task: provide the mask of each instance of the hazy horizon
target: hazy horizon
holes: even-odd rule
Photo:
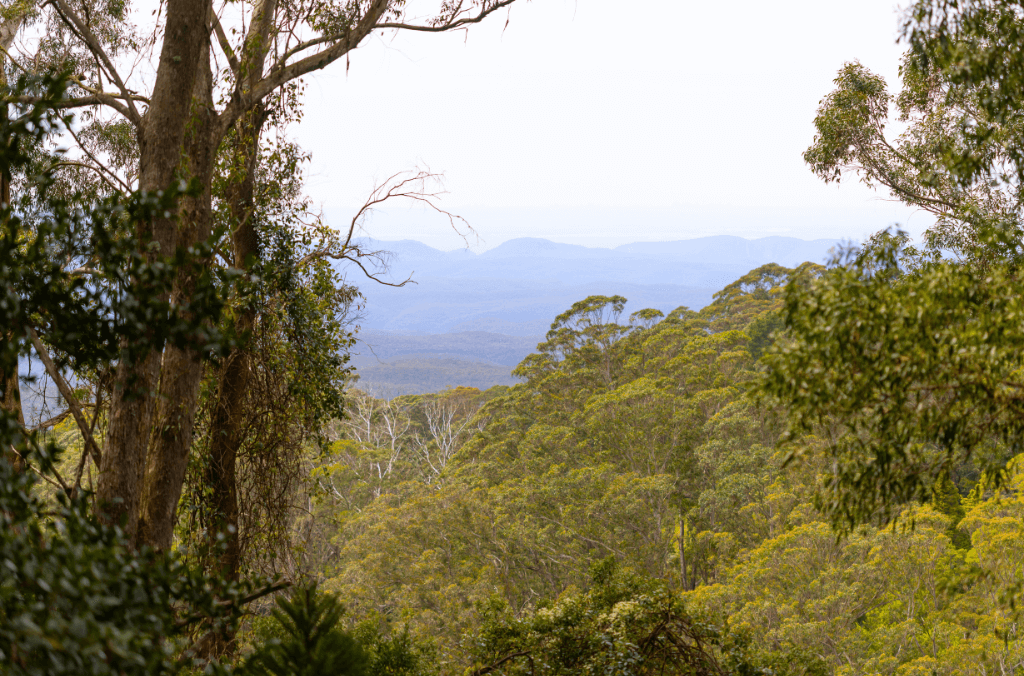
[[[454,212],[467,220],[472,230],[462,227],[463,235],[455,233],[445,216],[428,210],[400,208],[382,209],[371,216],[358,236],[384,241],[414,240],[443,251],[468,248],[478,253],[492,249],[510,240],[526,237],[546,239],[553,242],[599,248],[610,248],[636,242],[660,242],[690,240],[714,236],[733,236],[753,240],[776,236],[810,241],[825,239],[859,242],[882,229],[898,225],[917,239],[932,220],[929,215],[893,202],[878,202],[861,207],[834,212],[813,207],[772,209],[748,207],[709,207],[683,206],[645,209],[637,208],[531,207],[510,208],[471,206]],[[324,220],[336,228],[346,227],[356,209],[324,208]]]
[[[635,241],[664,241],[723,234],[753,238],[768,235],[859,240],[896,222],[918,235],[931,220],[853,179],[826,186],[805,164],[801,155],[813,141],[815,114],[843,63],[856,60],[885,78],[895,92],[904,45],[897,44],[899,16],[891,0],[788,0],[770,5],[747,0],[727,5],[655,2],[658,20],[639,30],[622,30],[621,5],[610,0],[573,1],[517,4],[510,14],[456,35],[388,35],[353,52],[349,68],[328,71],[310,80],[304,95],[305,114],[295,138],[311,155],[306,188],[316,208],[322,208],[336,225],[346,225],[373,188],[395,173],[421,167],[444,175],[442,207],[467,218],[481,239],[470,244],[484,251],[519,235],[604,247]],[[463,246],[441,216],[395,203],[384,207],[370,223],[366,234],[384,240],[412,238],[446,250]]]

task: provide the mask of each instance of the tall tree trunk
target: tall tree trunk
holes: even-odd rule
[[[247,392],[251,378],[249,343],[256,319],[256,310],[251,299],[243,297],[234,317],[233,330],[239,341],[238,347],[232,350],[220,368],[218,387],[210,424],[210,458],[204,483],[211,492],[212,527],[208,537],[211,544],[223,537],[224,548],[208,565],[227,581],[236,581],[240,575],[241,556],[238,526],[237,457],[242,441]],[[254,210],[255,176],[261,130],[266,118],[264,108],[260,106],[237,122],[234,140],[232,172],[236,178],[229,187],[228,200],[234,229],[232,235],[234,266],[249,275],[259,255],[259,246]],[[208,649],[211,655],[225,655],[232,651],[233,635],[225,631],[211,642]]]
[[[251,299],[243,297],[234,317],[233,330],[239,341],[238,347],[231,352],[221,367],[215,403],[210,422],[210,458],[204,484],[211,490],[214,524],[209,536],[211,544],[219,536],[223,536],[225,548],[209,565],[227,580],[237,580],[240,572],[241,554],[238,524],[237,458],[242,441],[245,408],[251,373],[249,342],[256,322],[256,309]],[[247,280],[260,253],[254,213],[255,182],[262,128],[267,118],[266,106],[260,100],[235,122],[229,183],[226,196],[233,226],[232,236],[234,267],[244,272]],[[269,47],[270,35],[277,4],[276,0],[257,1],[242,53],[241,90],[249,93],[262,76]],[[233,651],[234,635],[226,630],[215,637],[208,649],[210,655],[226,655]]]
[[[248,343],[256,321],[256,311],[249,299],[243,299],[234,317],[233,333],[238,337],[239,346],[231,352],[220,369],[216,399],[210,425],[211,455],[206,484],[211,490],[218,529],[227,539],[227,549],[220,558],[219,571],[230,579],[236,579],[239,567],[239,554],[237,524],[238,510],[236,480],[236,460],[242,437],[242,424],[251,372]],[[238,124],[234,144],[236,180],[230,188],[229,201],[234,229],[232,235],[235,267],[249,275],[253,264],[260,252],[253,210],[256,162],[258,157],[258,145],[264,114],[261,108],[244,117]]]
[[[140,189],[155,192],[169,187],[181,162],[182,149],[200,59],[208,42],[207,18],[210,11],[210,0],[167,0],[164,36],[153,92],[140,135]],[[156,387],[161,363],[161,346],[147,346],[137,354],[124,342],[115,375],[107,442],[97,487],[97,503],[103,517],[113,522],[121,521],[129,538],[134,539],[139,517],[139,509],[148,446],[151,436]],[[137,224],[139,247],[153,260],[158,256],[172,255],[177,244],[176,214]],[[158,246],[156,253],[147,249],[150,242]]]
[[[155,429],[147,459],[136,544],[165,550],[171,547],[177,505],[180,498],[192,442],[196,407],[203,374],[202,356],[197,350],[167,345],[163,354],[159,393],[156,406]],[[217,131],[217,119],[212,96],[212,75],[210,65],[210,50],[207,44],[199,69],[199,76],[196,80],[192,115],[185,141],[185,159],[188,174],[199,181],[203,189],[199,195],[182,199],[179,226],[179,245],[189,247],[209,238],[212,230],[212,177],[220,135]],[[193,294],[202,270],[197,266],[186,266],[178,270],[171,296],[172,304],[186,303]]]

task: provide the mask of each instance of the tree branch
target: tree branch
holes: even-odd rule
[[[55,167],[78,167],[96,172],[103,181],[105,183],[116,191],[120,190],[119,186],[112,182],[100,168],[83,162],[71,160],[63,160],[53,165]]]
[[[349,247],[354,234],[362,219],[378,205],[392,199],[403,198],[422,203],[448,218],[453,229],[461,235],[455,223],[460,220],[471,232],[472,228],[465,219],[439,207],[434,201],[442,195],[444,191],[429,192],[423,188],[427,180],[440,184],[444,175],[421,170],[415,172],[416,174],[399,179],[405,171],[394,174],[372,191],[368,199],[352,218],[344,244],[345,247]],[[409,188],[413,184],[419,184],[419,189]]]
[[[273,16],[276,10],[276,0],[259,0],[255,7],[249,28],[245,37],[242,48],[242,57],[245,61],[247,82],[239,84],[243,91],[249,92],[259,81],[262,76],[269,47],[270,34],[273,27]]]
[[[0,46],[5,52],[10,48],[19,29],[28,16],[29,12],[28,5],[24,10],[8,19],[0,25]]]
[[[424,184],[428,181],[441,182],[443,175],[420,170],[415,172],[400,172],[391,176],[373,190],[367,200],[351,219],[344,241],[340,245],[340,250],[332,250],[330,243],[304,256],[298,263],[302,265],[317,259],[347,260],[356,264],[369,279],[383,285],[398,287],[403,287],[412,280],[411,276],[400,283],[385,282],[367,269],[359,259],[366,258],[382,260],[382,253],[377,251],[367,253],[351,242],[362,220],[377,206],[392,199],[406,199],[425,204],[435,211],[447,217],[453,229],[465,238],[456,226],[456,221],[462,222],[471,232],[472,228],[465,219],[446,210],[436,204],[435,200],[445,193],[441,190],[431,192],[426,189]]]
[[[86,452],[91,453],[98,467],[100,465],[101,453],[91,434],[90,427],[87,423],[80,405],[68,384],[56,368],[47,349],[40,340],[35,330],[30,328],[29,332],[31,340],[48,374],[55,382],[61,395],[65,400],[81,432]]]
[[[323,51],[304,58],[288,66],[279,60],[274,69],[248,92],[237,114],[248,108],[251,102],[260,100],[285,83],[314,71],[322,69],[339,59],[360,44],[362,40],[378,27],[377,23],[389,8],[389,0],[374,0],[363,17],[358,22],[354,28],[339,36],[338,41]]]
[[[65,99],[56,103],[54,107],[58,109],[63,110],[98,105],[105,105],[114,109],[127,119],[131,120],[131,111],[114,97],[107,94],[92,94],[94,95]],[[8,104],[35,105],[41,102],[43,98],[32,96],[17,96],[13,97],[4,97],[2,101]]]
[[[99,41],[89,27],[74,11],[65,0],[48,0],[54,4],[60,14],[68,25],[77,31],[92,53],[101,61],[108,76],[119,89],[123,97],[127,102],[127,118],[141,128],[142,118],[135,106],[132,97],[132,93],[128,90]]]
[[[291,581],[286,579],[267,586],[237,601],[231,600],[224,600],[215,602],[216,607],[228,608],[234,606],[243,606],[253,601],[273,593],[287,588],[291,586]],[[181,629],[195,622],[209,618],[204,614],[194,614],[177,622],[174,628]]]
[[[215,11],[211,4],[210,15],[210,19],[212,27],[217,37],[218,42],[228,61],[237,80],[240,76],[240,66],[236,55],[233,50],[224,30]]]
[[[522,651],[509,654],[488,666],[482,667],[471,672],[471,676],[484,676],[496,670],[502,665],[507,662],[518,657],[527,656],[531,663],[531,672],[533,668],[533,660],[528,651]]]
[[[88,158],[92,160],[96,167],[101,171],[102,176],[104,172],[120,184],[121,188],[126,192],[131,192],[131,188],[113,172],[104,166],[99,161],[88,149],[75,132],[69,126],[68,131]],[[112,186],[116,191],[118,186]],[[110,185],[109,180],[107,185]]]
[[[96,387],[96,401],[94,413],[88,436],[93,437],[96,425],[99,420],[102,402],[102,390],[100,386]],[[73,486],[73,490],[77,493],[81,485],[81,482],[87,459],[88,453],[83,452],[77,469]]]
[[[487,16],[500,9],[510,5],[516,0],[499,0],[489,7],[484,5],[477,15],[455,19],[439,25],[434,26],[387,22],[378,25],[374,28],[407,30],[423,32],[445,32],[459,29],[483,21]],[[464,12],[459,12],[456,16]]]

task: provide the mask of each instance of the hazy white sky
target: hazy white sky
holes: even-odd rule
[[[308,189],[330,218],[342,221],[378,181],[399,170],[421,166],[446,173],[446,206],[469,217],[485,249],[517,236],[539,236],[559,241],[606,246],[641,240],[672,240],[715,234],[858,238],[898,221],[917,233],[930,223],[926,216],[885,200],[886,196],[854,183],[825,186],[808,171],[800,156],[812,140],[815,109],[844,61],[859,60],[895,86],[902,47],[896,44],[899,7],[891,0],[736,0],[726,3],[666,0],[635,3],[607,0],[520,0],[511,11],[465,33],[438,35],[408,34],[375,38],[352,55],[347,73],[343,64],[308,80],[306,117],[297,129],[298,140],[313,154]],[[461,244],[442,220],[422,211],[390,208],[369,223],[370,234],[381,239],[413,238],[447,249]]]

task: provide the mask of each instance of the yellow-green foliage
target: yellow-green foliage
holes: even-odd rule
[[[1006,596],[1021,579],[1024,551],[1024,456],[1016,460],[1006,490],[976,500],[959,526],[970,535],[972,546],[968,551],[955,548],[948,534],[950,519],[929,505],[907,508],[898,523],[885,529],[864,528],[840,540],[824,520],[816,519],[764,540],[723,573],[721,583],[700,587],[686,595],[692,606],[718,618],[727,628],[757,634],[766,646],[792,644],[824,656],[838,674],[975,674],[1012,673],[1024,666],[1024,644],[1016,627],[1019,617],[1010,609]]]

